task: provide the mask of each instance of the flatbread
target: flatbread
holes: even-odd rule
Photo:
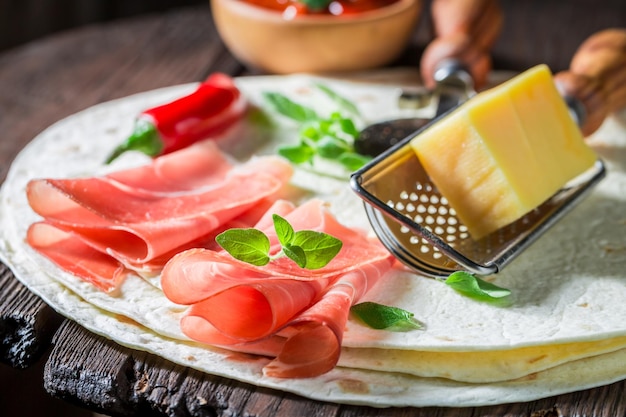
[[[626,377],[626,305],[621,300],[626,299],[626,141],[625,114],[613,116],[590,141],[608,165],[608,176],[583,203],[492,280],[513,291],[514,301],[509,307],[496,307],[464,298],[440,282],[417,275],[398,267],[367,295],[366,299],[407,309],[426,325],[426,330],[397,333],[368,329],[354,319],[348,323],[339,367],[321,377],[288,381],[263,377],[261,370],[267,359],[234,360],[232,353],[204,346],[186,339],[177,324],[186,307],[169,302],[154,284],[136,277],[129,277],[118,296],[111,297],[55,267],[24,243],[27,226],[38,219],[28,206],[23,189],[29,179],[43,177],[91,176],[145,163],[148,159],[138,154],[126,154],[109,167],[102,164],[106,155],[130,131],[134,116],[143,109],[172,99],[193,90],[192,84],[153,91],[98,105],[56,123],[32,141],[16,158],[0,193],[0,257],[14,272],[17,278],[61,313],[93,331],[129,347],[150,351],[174,362],[215,374],[320,400],[377,406],[471,406],[526,401],[614,382]],[[238,78],[236,83],[252,102],[261,105],[263,91],[279,91],[322,111],[329,108],[327,99],[311,85],[320,80],[359,105],[366,123],[410,114],[396,110],[397,88],[378,83],[296,76]],[[331,211],[346,225],[369,227],[361,202],[350,190],[346,181],[298,169],[293,179],[294,201],[316,196],[330,202]],[[295,140],[295,127],[284,121],[279,132],[260,131],[257,124],[248,123],[220,142],[221,148],[242,160],[253,154],[272,154],[278,145]],[[433,109],[423,109],[414,115],[425,116]]]

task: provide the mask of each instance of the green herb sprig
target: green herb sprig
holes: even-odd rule
[[[294,261],[299,267],[312,270],[324,267],[337,255],[342,247],[342,241],[326,233],[309,230],[295,231],[289,222],[277,214],[272,215],[274,227],[282,249],[274,255],[270,255],[270,241],[267,235],[258,229],[250,228],[235,228],[227,230],[216,236],[217,243],[232,256],[236,259],[257,266],[263,266],[275,259],[285,256]]]
[[[265,92],[263,96],[276,112],[299,123],[298,143],[279,148],[278,153],[295,164],[313,164],[316,157],[337,162],[350,171],[356,170],[368,162],[371,158],[357,153],[354,149],[354,142],[359,133],[352,118],[342,115],[341,111],[334,111],[327,117],[321,117],[314,109],[296,102],[282,94],[274,92]],[[357,107],[349,100],[341,96],[325,85],[317,83],[316,87],[326,94],[342,111],[358,116],[359,112]]]
[[[400,332],[421,329],[425,326],[415,318],[414,314],[406,310],[373,302],[362,302],[351,307],[351,312],[365,324],[374,329],[381,330],[396,331]]]

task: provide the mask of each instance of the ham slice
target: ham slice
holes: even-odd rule
[[[344,329],[349,317],[350,307],[359,301],[364,294],[391,268],[393,261],[390,257],[376,257],[371,262],[343,275],[322,295],[321,299],[300,315],[290,322],[290,333],[273,361],[264,367],[264,374],[271,377],[292,378],[313,377],[324,373],[335,367],[339,357]]]
[[[342,240],[343,246],[338,255],[325,267],[315,270],[303,270],[287,257],[280,258],[265,266],[259,267],[240,262],[224,251],[195,249],[179,253],[167,263],[162,273],[162,287],[166,296],[175,303],[190,305],[188,312],[181,321],[181,331],[194,340],[235,350],[265,354],[276,358],[264,369],[267,375],[277,377],[308,377],[322,374],[333,368],[338,360],[343,332],[351,306],[391,268],[394,259],[378,242],[368,239],[364,233],[341,225],[323,206],[320,200],[312,200],[288,213],[281,213],[296,230],[313,230],[328,233]],[[279,250],[277,237],[266,220],[257,225],[270,237],[274,254]]]
[[[150,164],[109,174],[106,179],[121,188],[126,188],[134,192],[160,195],[170,193],[178,193],[186,191],[190,191],[207,186],[207,182],[214,183],[224,178],[233,167],[222,152],[218,150],[214,142],[208,141],[194,147],[186,148],[171,154],[167,154],[154,159]]]
[[[79,277],[105,292],[112,292],[119,287],[125,276],[126,270],[121,263],[105,253],[98,251],[87,245],[70,233],[65,232],[45,222],[39,222],[32,225],[27,231],[27,240],[33,248],[46,256],[67,271]]]
[[[29,182],[27,189],[28,200],[33,210],[44,218],[47,227],[35,225],[27,237],[30,245],[55,262],[63,269],[72,270],[68,261],[73,255],[61,255],[59,250],[46,243],[56,238],[79,239],[70,246],[76,250],[80,246],[87,246],[91,250],[112,257],[113,261],[130,268],[137,268],[146,265],[152,270],[160,268],[175,252],[197,245],[209,236],[237,218],[245,219],[245,214],[260,205],[271,203],[292,175],[291,165],[276,157],[258,157],[234,168],[212,142],[206,142],[157,158],[149,165],[118,172],[107,176],[71,179],[40,179]],[[106,277],[74,272],[91,282],[102,283]],[[117,277],[111,285],[98,286],[108,290],[117,287]],[[85,268],[82,272],[103,270],[98,268]],[[45,233],[53,233],[57,237],[47,237]]]

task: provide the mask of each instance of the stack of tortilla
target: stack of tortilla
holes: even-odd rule
[[[474,301],[457,293],[443,283],[411,272],[399,265],[368,293],[365,299],[409,310],[425,327],[421,330],[394,332],[369,329],[356,319],[349,320],[338,367],[321,377],[291,380],[266,378],[260,370],[270,359],[231,360],[232,353],[188,340],[177,326],[186,308],[167,301],[155,281],[129,276],[118,296],[107,295],[57,268],[23,242],[28,226],[39,219],[29,208],[24,191],[26,183],[32,178],[94,176],[148,162],[145,156],[128,153],[108,167],[102,161],[131,129],[134,117],[142,110],[192,91],[192,84],[148,92],[93,107],[61,121],[44,131],[16,158],[0,193],[0,257],[24,284],[62,314],[93,331],[128,347],[149,351],[177,363],[217,375],[325,401],[376,406],[474,406],[526,401],[611,383],[626,378],[626,206],[626,114],[611,116],[589,142],[607,164],[608,174],[592,194],[502,272],[486,279],[513,292],[510,305],[500,306]],[[425,116],[432,108],[409,114],[396,108],[398,89],[387,84],[296,75],[289,76],[237,78],[236,82],[244,94],[259,107],[266,107],[261,96],[264,91],[278,91],[324,112],[335,107],[312,83],[320,81],[354,102],[362,112],[362,123],[402,116]],[[292,181],[299,199],[317,197],[329,201],[331,210],[343,224],[369,228],[361,200],[351,192],[347,180],[319,175],[308,169],[297,169]],[[248,120],[219,145],[236,158],[275,153],[277,146],[294,142],[296,127],[282,119],[279,131],[264,128]]]

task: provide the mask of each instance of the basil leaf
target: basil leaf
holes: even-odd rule
[[[351,312],[361,320],[365,324],[374,329],[382,330],[384,329],[398,331],[408,331],[423,328],[423,324],[416,320],[413,313],[396,307],[388,306],[372,302],[362,302],[351,307]]]
[[[320,83],[316,83],[317,88],[323,92],[343,109],[355,115],[359,115],[359,111],[356,105],[351,101],[340,95],[326,85]],[[328,0],[329,5],[332,0]]]
[[[502,288],[481,279],[470,273],[463,271],[458,271],[451,274],[444,282],[449,286],[458,292],[473,299],[480,301],[494,301],[503,299],[507,297],[512,293],[509,289]]]
[[[309,121],[304,123],[300,129],[299,134],[301,139],[308,139],[314,142],[318,141],[322,134],[323,134],[321,125],[319,119],[314,121]]]
[[[295,232],[293,228],[289,222],[285,219],[279,215],[273,214],[272,216],[275,230],[277,234],[279,241],[283,247],[290,245],[294,238]]]
[[[306,255],[304,251],[301,247],[292,245],[287,245],[282,248],[284,254],[289,258],[295,262],[301,268],[307,268],[307,260]]]
[[[315,111],[310,108],[297,103],[282,94],[273,92],[264,92],[263,95],[268,102],[272,105],[277,112],[287,117],[300,122],[317,119],[318,117]]]
[[[294,238],[291,245],[300,247],[304,253],[306,258],[305,268],[309,269],[318,269],[327,265],[338,253],[342,246],[342,241],[330,235],[320,232],[308,230],[302,230],[295,233]]]
[[[343,140],[339,138],[331,136],[326,135],[317,142],[316,150],[319,155],[324,158],[337,159],[341,155],[346,152],[351,150],[351,147]]]
[[[316,152],[313,148],[304,144],[293,146],[283,146],[278,149],[278,154],[282,156],[288,160],[296,164],[300,164],[310,162],[313,158]]]
[[[340,118],[337,122],[343,132],[351,136],[351,137],[356,138],[359,134],[359,132],[354,123],[351,119],[344,118]]]
[[[270,247],[270,240],[262,231],[251,228],[235,228],[227,230],[216,237],[217,243],[232,256],[237,259],[258,266],[264,266],[273,259],[286,255],[302,268],[317,269],[327,265],[337,254],[342,246],[342,242],[338,239],[325,233],[308,230],[295,232],[290,223],[280,215],[274,214],[272,216],[276,233],[282,248],[281,252],[273,256],[269,255]]]
[[[353,152],[344,152],[339,156],[338,161],[340,163],[350,171],[356,171],[370,161],[372,161],[370,157]]]
[[[236,259],[258,266],[266,265],[270,260],[269,256],[270,244],[268,237],[262,232],[256,229],[246,229],[232,228],[216,236],[217,243],[232,256]]]

